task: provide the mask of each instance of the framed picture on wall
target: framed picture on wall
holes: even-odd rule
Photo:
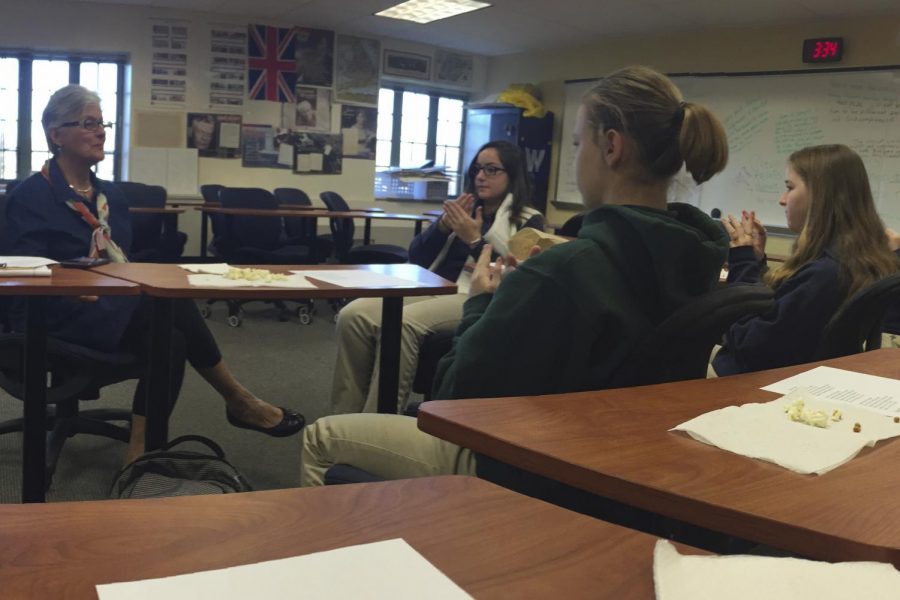
[[[428,56],[386,49],[383,51],[383,60],[382,71],[383,75],[426,80],[430,80],[431,70],[431,58]]]
[[[474,64],[473,56],[439,49],[435,53],[435,81],[465,87],[470,87],[472,83]]]
[[[377,105],[379,90],[379,59],[381,52],[381,44],[379,40],[338,34],[336,46],[335,99],[339,102],[344,102],[371,105]]]

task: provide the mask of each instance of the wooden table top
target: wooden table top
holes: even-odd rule
[[[304,211],[293,209],[264,209],[230,208],[203,206],[194,208],[205,213],[244,216],[294,217],[357,218],[384,220],[430,221],[435,220],[434,216],[376,212],[369,212],[361,210],[341,211],[320,210]]]
[[[65,268],[55,264],[51,269],[52,273],[51,277],[0,277],[0,296],[18,296],[22,295],[53,296],[106,295],[114,296],[121,295],[137,295],[140,291],[136,284],[89,270],[74,268]]]
[[[636,388],[533,397],[425,402],[418,412],[419,429],[492,457],[582,489],[684,521],[815,558],[827,560],[876,560],[900,566],[900,442],[896,437],[866,449],[850,462],[822,476],[798,475],[776,465],[735,455],[667,430],[700,414],[725,406],[774,400],[780,395],[758,389],[819,364],[900,379],[900,349],[885,349],[807,365],[715,379],[689,381]]]
[[[653,599],[652,555],[655,538],[550,505],[469,477],[439,477],[379,483],[161,499],[14,505],[0,505],[0,572],[4,598],[39,598],[96,599],[95,584],[161,577],[278,559],[400,537],[475,598],[579,598],[633,600]],[[682,552],[703,553],[683,546]]]
[[[317,288],[240,287],[229,288],[190,286],[187,278],[188,272],[173,264],[133,263],[109,264],[95,268],[95,272],[139,284],[144,292],[151,296],[175,298],[203,298],[212,296],[223,299],[279,299],[356,297],[398,297],[432,295],[447,295],[456,293],[456,285],[417,265],[407,264],[381,265],[256,265],[252,266],[280,273],[287,273],[291,271],[344,270],[364,270],[409,280],[409,286],[387,287],[343,287],[316,281]]]

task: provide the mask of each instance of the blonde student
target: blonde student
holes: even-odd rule
[[[775,303],[768,312],[740,320],[728,330],[723,347],[713,359],[712,366],[719,376],[812,362],[826,323],[846,300],[864,287],[897,270],[898,263],[875,207],[866,170],[861,158],[847,146],[835,144],[809,147],[796,151],[788,158],[785,175],[785,190],[778,203],[784,207],[788,229],[798,234],[792,253],[782,265],[767,270],[765,255],[766,230],[752,212],[744,212],[740,219],[730,215],[722,220],[730,237],[728,282],[764,282],[775,289]]]
[[[607,387],[631,348],[671,312],[713,288],[727,251],[727,239],[719,226],[699,210],[685,204],[667,204],[667,190],[671,180],[684,165],[698,183],[706,181],[725,167],[728,148],[722,124],[703,105],[687,102],[669,78],[647,67],[630,67],[611,74],[585,96],[578,113],[576,131],[576,180],[588,212],[577,239],[544,251],[518,265],[501,260],[491,263],[488,247],[483,250],[476,267],[453,349],[441,362],[436,385],[436,398],[490,397],[571,392]],[[467,450],[420,432],[413,418],[390,415],[344,415],[321,419],[305,431],[302,453],[301,482],[305,485],[321,484],[324,471],[333,463],[349,463],[386,478],[433,475],[443,473],[476,473],[490,477],[483,469],[486,461]]]

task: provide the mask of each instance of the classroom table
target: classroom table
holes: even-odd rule
[[[423,215],[388,213],[383,212],[379,209],[367,209],[344,211],[332,211],[315,207],[304,207],[296,205],[283,205],[278,209],[223,208],[209,203],[194,208],[201,212],[201,257],[207,257],[208,233],[208,214],[214,214],[240,216],[257,216],[287,218],[295,218],[299,217],[316,219],[320,217],[333,218],[364,218],[364,230],[363,243],[369,245],[371,238],[371,223],[373,219],[377,220],[414,221],[414,235],[419,235],[422,230],[422,223],[434,221],[434,217]]]
[[[96,584],[162,577],[303,555],[359,544],[401,538],[468,593],[477,598],[539,598],[653,600],[652,556],[655,538],[556,507],[470,477],[437,477],[365,484],[184,497],[0,506],[0,571],[4,597],[96,599]],[[705,554],[699,550],[679,545],[681,553]],[[303,598],[303,588],[293,591]]]
[[[172,298],[208,298],[254,300],[293,300],[323,298],[383,297],[380,344],[381,356],[379,371],[379,412],[396,413],[399,381],[399,361],[403,298],[409,296],[447,295],[456,293],[456,285],[419,266],[410,264],[384,265],[257,265],[274,272],[329,270],[364,270],[410,280],[410,285],[401,287],[340,287],[316,281],[317,288],[236,287],[232,288],[189,286],[186,272],[177,265],[140,263],[106,264],[95,269],[100,273],[136,283],[153,301],[148,397],[156,400],[147,408],[147,450],[163,446],[167,438],[167,407],[172,404],[163,400],[168,397],[170,387],[163,383],[170,380],[170,352],[172,328]]]
[[[26,296],[26,316],[23,361],[23,419],[22,502],[43,502],[46,484],[46,438],[44,433],[47,415],[46,398],[46,359],[47,337],[46,315],[47,307],[46,298],[52,296],[103,296],[138,295],[139,287],[135,284],[87,270],[53,266],[51,277],[0,277],[0,296]]]
[[[900,439],[881,441],[846,464],[822,476],[799,475],[770,463],[751,459],[706,445],[669,429],[696,416],[724,406],[773,400],[780,395],[758,389],[821,364],[892,378],[900,378],[900,349],[884,349],[822,362],[708,380],[695,380],[641,387],[548,396],[425,402],[418,411],[418,424],[422,430],[504,462],[584,490],[672,518],[792,552],[802,556],[826,560],[876,560],[900,566]]]

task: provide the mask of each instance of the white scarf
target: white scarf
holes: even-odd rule
[[[496,211],[492,225],[483,236],[486,243],[491,244],[493,251],[501,256],[506,256],[509,252],[508,241],[531,217],[541,213],[533,208],[523,207],[514,224],[510,219],[512,212],[513,194],[508,194]],[[470,254],[457,280],[458,294],[468,294],[472,275],[471,269],[466,267],[474,266],[476,261]],[[455,233],[451,233],[438,255],[428,269],[434,272],[444,262],[451,246],[457,237]]]

